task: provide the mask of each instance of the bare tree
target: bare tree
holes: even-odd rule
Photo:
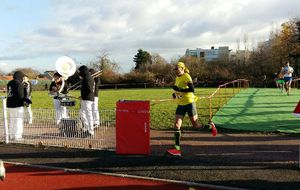
[[[248,49],[248,35],[246,34],[244,34],[243,43],[244,41],[244,50],[247,51]]]
[[[117,83],[120,77],[119,70],[119,65],[115,62],[110,59],[107,51],[102,51],[98,57],[97,55],[97,60],[93,62],[91,62],[91,67],[98,71],[102,70],[102,73],[100,77],[102,83]]]
[[[14,69],[10,74],[12,74],[17,71],[21,71],[31,79],[36,79],[40,74],[40,72],[35,70],[31,68],[16,68],[18,69]]]
[[[236,41],[237,45],[237,51],[241,50],[240,49],[240,40],[239,37]]]

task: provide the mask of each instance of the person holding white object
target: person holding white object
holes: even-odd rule
[[[65,106],[61,106],[59,94],[59,92],[60,90],[62,94],[67,94],[67,88],[68,88],[66,84],[63,85],[62,78],[62,77],[57,71],[52,78],[54,79],[50,85],[49,90],[49,95],[50,93],[53,97],[53,101],[56,117],[56,124],[60,124],[62,118],[68,118],[68,111],[66,107]],[[61,89],[62,88],[64,89]]]

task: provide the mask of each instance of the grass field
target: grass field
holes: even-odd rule
[[[169,129],[173,127],[174,115],[177,104],[172,100],[171,95],[173,91],[171,88],[158,88],[154,89],[130,89],[108,90],[99,90],[99,110],[114,110],[116,106],[116,102],[120,100],[147,100],[151,101],[151,108],[150,112],[151,116],[151,128],[158,129]],[[32,109],[41,108],[52,109],[53,105],[52,98],[49,96],[47,91],[32,91],[32,102],[33,100]],[[207,98],[197,100],[197,107],[198,111],[199,119],[201,123],[208,123],[209,119],[209,102]],[[221,92],[215,96],[212,100],[212,112],[215,113],[229,98],[233,96],[233,93],[228,90],[224,95],[224,89],[221,89]],[[215,88],[196,88],[196,92],[195,95],[199,97],[207,97],[217,89]],[[79,97],[80,93],[79,91],[72,91],[68,94],[71,96]],[[190,126],[189,120],[185,119],[183,124],[184,128]],[[76,100],[76,107],[70,107],[70,109],[79,109],[79,100]],[[5,96],[7,94],[0,94]]]

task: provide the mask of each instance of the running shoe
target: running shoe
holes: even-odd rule
[[[212,136],[216,136],[217,134],[217,128],[216,128],[214,123],[212,121],[210,125],[211,125],[211,128]]]
[[[175,149],[171,149],[167,150],[167,153],[171,154],[169,155],[177,156],[181,156],[181,150],[178,150],[174,148]]]

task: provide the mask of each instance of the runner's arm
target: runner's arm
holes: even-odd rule
[[[194,88],[193,83],[189,83],[187,84],[188,88],[184,89],[180,89],[179,87],[175,86],[173,86],[173,88],[175,91],[184,92],[194,92]]]

